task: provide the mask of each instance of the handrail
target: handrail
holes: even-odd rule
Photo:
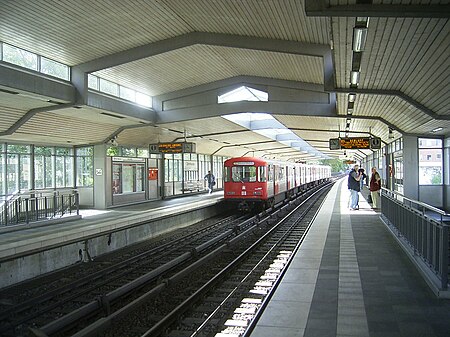
[[[387,194],[390,195],[394,195],[410,202],[416,204],[441,215],[441,221],[443,221],[442,218],[444,216],[449,216],[450,218],[450,213],[445,212],[445,211],[428,204],[425,203],[421,201],[416,200],[406,197],[400,193],[395,191],[390,190],[384,187],[380,188]],[[397,198],[394,199],[398,200]]]
[[[29,190],[15,197],[7,200],[0,204],[0,224],[5,226],[10,225],[27,224],[34,221],[49,220],[58,216],[61,217],[67,214],[75,213],[79,216],[79,197],[78,190],[74,189],[62,189],[60,190]]]
[[[399,242],[425,277],[435,293],[439,294],[443,291],[447,291],[449,287],[449,236],[450,226],[444,222],[443,217],[450,214],[433,206],[427,204],[404,196],[397,192],[382,188],[381,195],[381,206],[382,212],[381,216],[383,220],[389,227]],[[431,216],[425,212],[428,211],[433,212],[439,216]],[[412,204],[416,204],[419,208],[417,208]]]

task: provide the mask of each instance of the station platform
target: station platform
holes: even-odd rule
[[[438,299],[428,287],[421,275],[395,240],[380,218],[380,214],[374,211],[360,194],[359,210],[348,210],[349,193],[345,178],[334,185],[306,237],[304,242],[296,254],[283,278],[252,332],[250,337],[420,337],[450,337],[450,299]],[[364,190],[361,195],[367,196],[368,191]]]

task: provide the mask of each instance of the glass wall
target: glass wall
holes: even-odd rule
[[[0,195],[5,196],[31,190],[44,189],[71,188],[75,187],[75,157],[73,148],[42,146],[36,146],[24,144],[18,144],[0,143]],[[77,180],[80,186],[92,186],[93,180],[92,167],[92,148],[84,148],[78,150],[77,163]]]
[[[222,179],[223,171],[223,164],[226,159],[225,157],[213,156],[212,169],[211,168],[211,156],[200,154],[166,154],[164,161],[164,174],[165,196],[169,196],[195,192],[205,190],[206,186],[204,178],[210,169],[216,178],[216,188],[223,188],[223,183]]]
[[[94,179],[93,176],[93,147],[83,147],[76,149],[76,183],[77,187],[92,187]]]
[[[4,170],[6,175],[5,184],[2,194],[10,195],[18,193],[22,191],[32,189],[31,168],[31,145],[24,145],[6,144],[6,163],[2,162],[6,169]]]
[[[442,177],[443,175],[443,143],[441,139],[418,138],[419,158],[419,185],[441,185],[443,181]]]

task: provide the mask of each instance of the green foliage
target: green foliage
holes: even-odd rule
[[[325,160],[321,160],[321,164],[330,166],[331,168],[332,173],[345,172],[347,168],[347,164],[345,164],[343,160],[337,159],[323,159]]]
[[[106,152],[107,156],[118,156],[119,154],[119,147],[116,147],[112,146],[108,148]]]
[[[432,177],[431,181],[433,185],[438,185],[442,184],[442,178],[440,173],[436,174],[435,173]]]

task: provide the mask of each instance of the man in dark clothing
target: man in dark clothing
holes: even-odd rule
[[[361,177],[358,171],[359,166],[355,165],[353,169],[350,172],[348,176],[348,190],[349,188],[351,194],[350,197],[350,204],[349,206],[351,210],[355,210],[359,209],[359,201],[360,181]]]
[[[212,171],[208,171],[208,174],[203,178],[207,181],[208,185],[208,189],[209,193],[212,193],[214,185],[215,185],[215,176],[210,172]]]

